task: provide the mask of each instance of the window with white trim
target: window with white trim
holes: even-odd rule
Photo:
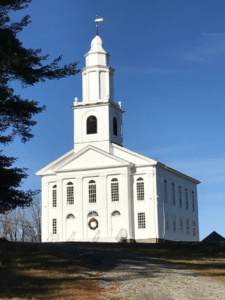
[[[193,236],[197,235],[196,234],[196,228],[195,221],[193,221]]]
[[[188,209],[188,191],[189,190],[185,189],[185,193],[186,203],[186,209]]]
[[[53,219],[52,222],[52,227],[53,225],[52,230],[53,234],[57,234],[57,219]]]
[[[92,179],[89,183],[89,203],[96,203],[96,182],[93,180]]]
[[[164,180],[164,200],[166,204],[168,201],[167,188],[167,180]]]
[[[137,200],[144,200],[144,182],[143,178],[138,178],[137,181]]]
[[[169,230],[169,216],[167,212],[165,215],[165,226],[166,230]]]
[[[57,207],[57,185],[54,185],[52,189],[52,205],[53,207]]]
[[[180,218],[180,233],[183,233],[183,220],[184,219]]]
[[[72,182],[68,182],[70,183],[67,183],[67,204],[74,204],[74,187]]]
[[[175,233],[176,229],[176,217],[173,217],[173,230]]]
[[[172,184],[172,200],[174,206],[175,204],[175,186],[173,182]]]
[[[195,200],[194,191],[192,191],[192,211],[195,211]]]
[[[138,213],[138,228],[141,229],[146,228],[145,217],[145,213]]]
[[[186,234],[189,234],[189,220],[187,218],[186,223]]]
[[[179,186],[179,204],[181,208],[182,206],[182,193],[181,186]]]
[[[111,199],[114,203],[114,201],[119,201],[119,184],[118,179],[115,178],[111,180]]]

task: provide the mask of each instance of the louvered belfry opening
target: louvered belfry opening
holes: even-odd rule
[[[96,134],[97,132],[97,118],[94,116],[89,116],[87,119],[87,134]]]
[[[117,120],[114,116],[113,121],[113,133],[116,137],[117,135]]]

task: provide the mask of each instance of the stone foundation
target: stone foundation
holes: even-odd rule
[[[130,243],[159,243],[170,242],[168,241],[163,239],[153,238],[149,238],[147,239],[136,239],[138,240],[131,239],[127,239],[127,241],[125,242]]]

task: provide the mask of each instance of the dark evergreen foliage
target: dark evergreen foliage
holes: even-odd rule
[[[20,95],[16,95],[13,89],[9,87],[11,81],[17,80],[21,83],[23,87],[32,86],[40,81],[43,82],[47,79],[59,79],[76,74],[80,71],[76,69],[77,63],[72,63],[59,68],[58,64],[62,57],[61,55],[49,64],[43,64],[47,59],[49,55],[41,55],[41,49],[28,49],[24,48],[21,41],[17,38],[17,34],[31,22],[28,14],[19,22],[11,22],[9,15],[12,11],[17,11],[26,8],[32,0],[0,0],[0,143],[6,145],[14,140],[16,136],[20,137],[23,143],[27,142],[33,135],[30,129],[37,123],[31,118],[44,110],[46,106],[40,107],[36,101],[26,99],[22,99]],[[4,156],[0,150],[0,213],[3,213],[18,206],[22,207],[29,206],[33,197],[38,191],[30,191],[25,192],[19,189],[23,179],[27,178],[26,168],[13,168],[12,165],[17,158],[8,157]]]

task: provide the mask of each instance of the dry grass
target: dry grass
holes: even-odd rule
[[[95,273],[92,278],[85,278],[79,273],[85,271],[91,271],[93,266],[84,267],[79,264],[78,257],[72,259],[61,251],[38,247],[4,241],[0,239],[0,299],[33,299],[70,299],[120,299],[111,297],[109,292],[115,295],[118,284],[109,289],[102,289],[96,284],[95,280],[106,280]],[[121,251],[141,253],[155,258],[162,259],[166,261],[197,273],[201,275],[210,277],[225,284],[225,243],[186,243],[172,242],[161,244],[123,244],[89,243],[74,243],[74,248],[76,245]]]
[[[115,293],[118,287],[117,283],[114,287],[107,289],[102,289],[91,279],[82,277],[80,273],[82,271],[87,271],[91,268],[80,266],[76,259],[71,260],[68,256],[59,251],[25,245],[0,240],[0,299],[33,299],[56,299],[104,299],[99,296],[107,295],[107,299],[116,299],[105,293]],[[92,278],[96,280],[100,279],[97,273]]]
[[[190,242],[167,242],[169,243],[151,244],[140,243],[128,244],[99,244],[101,243],[92,244],[91,247],[103,248],[108,249],[114,249],[120,251],[132,252],[141,253],[149,256],[155,258],[161,259],[184,268],[192,271],[200,275],[209,277],[215,280],[217,280],[225,284],[225,243],[212,243]]]

